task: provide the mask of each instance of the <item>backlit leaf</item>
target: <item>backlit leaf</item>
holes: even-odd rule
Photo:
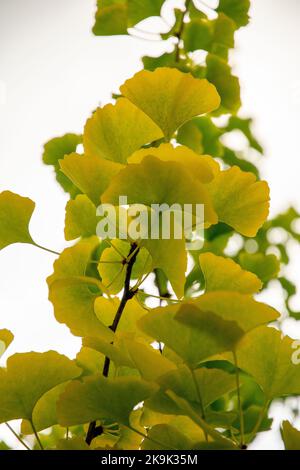
[[[5,329],[1,329],[0,332],[0,357],[2,356],[13,340],[14,338],[14,336],[9,330]]]
[[[285,420],[287,421],[283,421],[281,431],[282,438],[284,442],[285,446],[285,450],[300,450],[300,431],[292,426],[289,422],[289,421]]]
[[[35,207],[35,203],[31,199],[23,197],[9,191],[5,191],[0,194],[0,250],[11,244],[18,243],[23,243],[34,244],[33,240],[29,232],[29,225],[31,217]]]
[[[250,6],[250,0],[220,0],[219,6],[216,11],[225,13],[229,17],[230,17],[234,20],[238,27],[245,26],[249,23],[249,16],[248,14]]]
[[[73,200],[69,200],[66,206],[65,227],[65,236],[66,240],[72,240],[81,237],[89,237],[96,234],[96,229],[98,219],[96,215],[96,207],[86,195],[79,195]]]
[[[252,294],[256,293],[261,289],[262,285],[260,281],[252,272],[244,271],[239,265],[229,258],[225,258],[209,253],[204,253],[200,255],[200,265],[205,278],[206,291],[212,291],[225,290],[239,292],[243,294]]]
[[[120,97],[114,105],[110,104],[96,110],[92,116],[87,122],[84,129],[83,142],[85,153],[89,155],[106,159],[119,163],[126,163],[128,157],[135,151],[146,144],[164,137],[161,131],[148,116],[126,99]]]
[[[99,376],[85,378],[83,382],[75,381],[69,384],[58,402],[58,413],[59,421],[62,426],[68,426],[87,423],[94,420],[107,418],[130,427],[129,416],[131,412],[136,405],[150,396],[156,389],[155,385],[138,378],[132,377],[122,377],[111,379]]]
[[[34,408],[41,397],[47,392],[56,386],[62,383],[79,376],[81,371],[74,362],[63,356],[53,351],[43,353],[36,353],[32,352],[28,353],[16,354],[8,359],[7,364],[7,369],[3,373],[0,384],[0,422],[4,422],[22,418],[31,421]]]
[[[193,117],[210,112],[218,108],[220,103],[219,97],[214,86],[204,80],[195,79],[191,75],[183,73],[175,69],[167,68],[158,68],[154,72],[146,71],[138,72],[134,77],[126,81],[124,85],[120,88],[122,94],[147,114],[160,128],[169,141],[176,129]]]
[[[256,274],[260,278],[262,282],[267,282],[277,277],[280,269],[280,263],[277,257],[273,254],[265,255],[262,253],[256,253],[252,254],[244,252],[239,254],[239,262],[243,268]]]

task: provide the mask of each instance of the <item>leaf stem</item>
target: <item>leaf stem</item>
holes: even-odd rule
[[[190,368],[193,379],[197,394],[200,405],[201,411],[201,417],[204,421],[206,420],[204,408],[201,391],[198,383],[196,378],[194,369],[191,369]],[[206,441],[208,442],[208,436],[206,430],[204,430],[204,433]]]
[[[176,45],[175,52],[175,61],[178,62],[179,62],[180,58],[180,44],[182,36],[184,31],[185,23],[184,21],[187,13],[188,12],[191,0],[187,0],[185,4],[185,8],[182,12],[182,14],[180,22],[179,29],[176,35],[178,41]]]
[[[30,423],[35,436],[37,441],[39,445],[41,450],[44,450],[44,448],[38,434],[38,432],[37,432],[32,420],[31,419]]]
[[[266,400],[264,405],[258,417],[258,419],[251,433],[249,438],[249,442],[251,442],[257,433],[260,427],[265,416],[266,411],[270,403],[270,400]]]
[[[55,255],[60,256],[61,253],[60,253],[56,251],[45,247],[36,243],[33,243],[34,246],[38,248],[40,248],[40,249]]]
[[[240,391],[240,375],[239,370],[236,353],[237,352],[233,351],[233,355],[236,372],[235,370],[237,393],[238,404],[238,408],[240,421],[240,447],[243,448],[244,444],[244,420]]]
[[[17,439],[27,450],[31,450],[30,448],[22,439],[8,423],[6,422],[5,424],[12,433]]]

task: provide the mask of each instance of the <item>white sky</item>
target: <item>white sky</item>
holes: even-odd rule
[[[50,169],[41,163],[42,145],[51,138],[69,132],[81,132],[86,119],[94,108],[109,101],[111,91],[117,91],[120,84],[139,69],[141,55],[159,55],[162,50],[161,42],[148,42],[125,37],[103,38],[93,36],[91,32],[96,0],[53,0],[47,3],[36,0],[0,0],[0,191],[8,189],[33,199],[37,204],[30,230],[37,242],[61,252],[65,244],[63,235],[65,196],[56,183]],[[255,128],[266,149],[266,157],[262,158],[263,175],[271,185],[272,215],[294,203],[300,211],[299,182],[300,60],[298,48],[300,41],[300,0],[252,0],[252,23],[237,34],[237,51],[234,56],[234,70],[241,78],[243,102],[243,113],[256,118]],[[53,349],[74,357],[81,343],[70,335],[67,328],[55,322],[52,312],[52,306],[47,300],[48,293],[45,279],[52,271],[53,256],[26,245],[14,245],[0,252],[0,325],[13,331],[16,339],[8,352]],[[300,284],[300,250],[293,247],[294,258],[290,270],[292,278]],[[300,328],[291,320],[286,327],[287,333],[300,338]],[[270,449],[278,444],[273,434],[262,442]],[[274,306],[281,306],[274,293],[268,299]],[[283,409],[276,407],[275,414],[280,417]]]

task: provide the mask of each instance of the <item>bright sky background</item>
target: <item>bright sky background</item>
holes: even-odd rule
[[[41,163],[42,145],[51,138],[69,132],[81,132],[86,119],[97,106],[109,102],[112,91],[117,91],[120,84],[141,68],[140,57],[144,55],[159,55],[163,49],[161,42],[148,42],[127,37],[102,38],[93,36],[91,32],[96,0],[54,0],[42,2],[38,0],[0,0],[0,191],[7,189],[29,197],[36,202],[36,210],[32,219],[31,232],[38,243],[58,251],[62,250],[65,244],[63,235],[65,196],[56,183],[50,169]],[[263,174],[271,186],[272,214],[285,209],[292,203],[300,210],[299,186],[300,57],[298,47],[300,40],[300,0],[252,0],[252,24],[238,32],[237,49],[233,60],[235,73],[240,76],[242,86],[243,114],[254,117],[257,134],[265,146],[266,154],[261,163]],[[69,334],[68,329],[54,320],[45,279],[52,272],[53,256],[28,245],[12,245],[0,253],[0,327],[10,328],[15,333],[15,340],[8,353],[33,350],[42,351],[53,349],[74,357],[80,346],[80,341]],[[300,249],[292,246],[293,260],[290,269],[291,277],[300,285]],[[264,448],[278,448],[278,439],[275,433],[261,437]],[[285,328],[287,333],[296,338],[300,338],[300,327],[293,321],[288,321]],[[279,404],[272,407],[277,419],[290,414]],[[272,293],[264,297],[275,306],[281,307],[280,299]],[[170,0],[179,5],[183,3],[179,0]]]

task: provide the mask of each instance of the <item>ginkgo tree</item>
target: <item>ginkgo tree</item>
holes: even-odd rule
[[[71,334],[82,338],[82,347],[73,361],[55,352],[14,354],[0,371],[0,422],[7,424],[27,450],[31,448],[27,436],[35,435],[34,449],[84,450],[127,449],[159,450],[246,449],[259,432],[270,429],[269,406],[275,398],[300,394],[300,368],[292,361],[294,342],[277,329],[280,313],[255,297],[278,273],[281,263],[289,262],[285,246],[273,246],[268,239],[268,232],[275,227],[283,227],[294,239],[298,237],[291,224],[298,214],[292,209],[269,222],[269,187],[245,153],[239,155],[224,144],[224,137],[237,129],[244,134],[251,150],[262,154],[262,148],[251,132],[251,121],[236,116],[241,104],[238,78],[232,75],[228,51],[234,47],[235,31],[248,23],[249,0],[221,0],[208,17],[200,2],[186,0],[183,10],[174,11],[175,20],[169,31],[161,34],[163,40],[173,39],[173,51],[156,58],[143,57],[144,68],[122,84],[114,102],[97,109],[87,120],[82,135],[70,134],[55,138],[45,144],[43,161],[54,168],[58,183],[70,196],[66,206],[65,239],[74,243],[56,256],[52,275],[48,277],[49,299],[53,306],[55,319],[69,328]],[[103,219],[98,209],[101,204],[111,205],[116,211],[115,224],[119,226],[133,217],[120,201],[125,195],[129,205],[141,205],[151,214],[151,204],[201,204],[204,208],[202,249],[192,250],[185,235],[178,239],[172,229],[169,238],[134,236],[126,230],[122,237],[99,237],[98,226]],[[163,11],[165,1],[99,0],[93,32],[97,35],[131,34],[138,23]],[[30,234],[29,223],[36,204],[28,198],[4,190],[0,195],[0,249],[14,243],[26,243],[44,249]],[[283,422],[282,435],[287,449],[300,449],[299,432],[288,422]],[[231,258],[225,255],[229,240],[237,233],[243,241],[241,250]],[[3,325],[0,335],[0,355],[6,350],[14,337]],[[280,282],[290,298],[295,289],[288,279],[281,277]],[[16,434],[9,421],[21,419],[21,434]],[[198,63],[192,53],[205,50],[204,61]],[[160,305],[152,309],[150,299],[156,299]],[[154,274],[156,294],[149,279]],[[251,240],[257,249],[247,250]],[[268,252],[277,247],[278,257]]]

